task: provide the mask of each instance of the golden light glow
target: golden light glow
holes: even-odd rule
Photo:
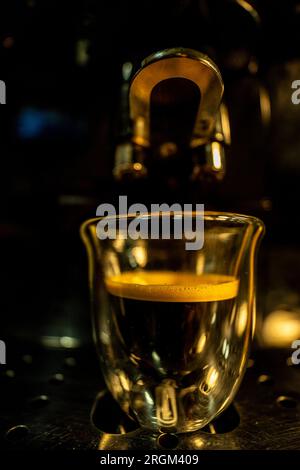
[[[130,382],[128,378],[125,374],[124,372],[120,371],[119,374],[119,378],[121,385],[125,391],[129,392],[131,388],[131,386]]]
[[[222,127],[224,139],[224,141],[226,144],[230,144],[231,140],[231,136],[230,125],[229,116],[227,108],[225,105],[221,104],[220,109],[220,114]]]
[[[143,268],[146,266],[148,258],[147,251],[147,249],[143,246],[136,246],[132,248],[131,252],[135,259],[139,267]]]
[[[235,327],[237,335],[240,337],[244,334],[247,328],[248,322],[248,315],[249,313],[248,306],[247,302],[243,302],[240,306],[237,313]]]
[[[146,130],[145,124],[145,120],[143,116],[139,116],[134,122],[134,140],[136,144],[140,145],[145,146],[149,145],[147,137],[145,136]]]
[[[197,344],[196,351],[197,353],[201,353],[203,350],[205,346],[207,337],[206,338],[206,334],[203,333],[200,337],[200,338]]]
[[[115,250],[120,253],[122,252],[124,247],[125,241],[126,240],[122,238],[118,238],[114,240],[112,240],[112,244]]]
[[[193,447],[193,448],[198,449],[202,448],[203,446],[204,448],[205,443],[203,439],[201,437],[197,436],[192,439]]]
[[[254,7],[250,3],[245,0],[236,0],[239,5],[251,15],[257,24],[261,22],[259,15]]]
[[[292,342],[296,339],[300,337],[300,312],[294,312],[282,310],[276,310],[271,313],[265,320],[263,324],[262,333],[263,342],[266,346],[273,347],[290,347]]]
[[[263,124],[266,126],[270,124],[271,116],[271,106],[270,97],[267,90],[264,87],[260,86],[259,93],[260,102],[261,116]]]
[[[203,394],[208,395],[215,386],[216,386],[219,375],[218,371],[213,367],[210,367],[205,380],[200,384],[200,389]]]
[[[213,164],[214,168],[218,170],[222,168],[221,151],[221,147],[219,143],[217,142],[212,142],[211,147],[213,160]]]
[[[217,382],[217,381],[219,374],[217,370],[213,367],[211,367],[208,373],[207,378],[207,382],[209,386],[210,389],[214,388]]]
[[[196,272],[198,275],[202,274],[204,270],[205,260],[204,255],[203,253],[199,252],[197,256],[196,267]]]
[[[136,171],[141,171],[142,167],[141,163],[136,162],[136,163],[133,164],[133,169]]]

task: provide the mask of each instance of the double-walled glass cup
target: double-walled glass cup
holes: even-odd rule
[[[118,229],[118,215],[115,219],[117,229],[113,239],[103,239],[98,223],[100,218],[89,220],[82,225],[81,232],[88,254],[94,337],[106,383],[113,396],[128,415],[136,419],[141,426],[154,430],[166,432],[186,432],[196,430],[204,426],[225,409],[235,396],[246,367],[249,348],[254,328],[255,310],[255,260],[258,243],[264,231],[262,222],[255,218],[237,214],[204,212],[204,243],[201,249],[187,250],[185,235],[178,239],[170,233],[170,239],[136,239],[125,237],[123,229]],[[166,214],[154,214],[142,215],[149,223],[162,221]],[[176,217],[183,217],[184,213],[170,215],[171,227]],[[123,216],[128,223],[135,217]],[[197,212],[190,215],[196,219]]]

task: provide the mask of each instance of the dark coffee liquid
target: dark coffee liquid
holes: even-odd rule
[[[251,328],[251,319],[247,309],[238,309],[236,300],[239,284],[238,280],[231,276],[207,274],[201,276],[190,273],[150,272],[123,273],[106,280],[106,287],[109,297],[108,309],[99,316],[99,336],[101,340],[101,353],[106,380],[110,389],[125,411],[137,414],[140,422],[155,428],[159,427],[159,423],[173,423],[176,429],[193,430],[206,424],[208,419],[218,411],[224,402],[224,397],[230,397],[238,384],[246,359]]]

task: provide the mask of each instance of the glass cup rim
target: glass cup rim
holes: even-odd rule
[[[257,217],[250,215],[243,214],[231,212],[213,211],[171,211],[171,214],[169,211],[151,212],[143,213],[137,215],[136,213],[120,214],[101,216],[90,218],[84,221],[81,225],[82,230],[86,227],[93,224],[105,219],[109,221],[110,220],[132,220],[137,217],[144,217],[149,219],[157,216],[162,217],[167,216],[171,217],[183,215],[184,214],[188,216],[195,217],[198,215],[202,215],[204,220],[211,220],[215,221],[224,222],[228,221],[233,222],[251,225],[255,225],[260,226],[263,230],[265,227],[264,222]]]

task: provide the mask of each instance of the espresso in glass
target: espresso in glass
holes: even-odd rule
[[[125,385],[123,395],[117,397],[128,411],[135,409],[137,405],[147,413],[148,408],[155,407],[154,415],[162,428],[176,426],[180,418],[180,408],[177,403],[176,390],[180,390],[181,401],[188,403],[189,409],[199,408],[197,427],[206,419],[206,412],[201,417],[201,411],[223,399],[224,388],[232,388],[234,375],[231,366],[236,360],[241,361],[241,357],[236,358],[234,352],[235,342],[239,340],[233,334],[228,341],[226,333],[235,316],[235,301],[238,290],[239,280],[231,276],[212,274],[197,275],[187,272],[155,271],[130,271],[106,279],[106,287],[109,293],[111,314],[110,335],[115,338],[111,361],[117,365],[116,372],[110,371],[112,383],[119,379]],[[187,420],[182,424],[188,429],[195,424],[193,413],[193,425]],[[238,347],[237,354],[243,354]]]
[[[255,260],[258,244],[264,231],[263,224],[256,218],[237,214],[204,212],[204,245],[198,249],[187,250],[186,239],[170,238],[144,239],[125,237],[118,224],[119,216],[114,219],[117,228],[114,238],[99,237],[98,218],[85,222],[80,231],[87,249],[89,264],[89,283],[90,287],[94,338],[104,377],[109,391],[127,414],[135,419],[139,425],[153,431],[186,432],[200,429],[221,413],[234,398],[246,368],[248,354],[255,323]],[[150,222],[161,222],[170,217],[175,226],[176,215],[151,213],[142,216]],[[126,222],[131,223],[135,216],[129,215]],[[199,214],[194,212],[189,215],[194,220]]]

